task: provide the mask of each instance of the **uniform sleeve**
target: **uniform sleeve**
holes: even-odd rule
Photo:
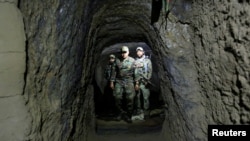
[[[121,68],[122,65],[120,60],[116,58],[115,63],[117,68]]]
[[[149,80],[152,76],[152,71],[153,71],[152,67],[152,63],[150,59],[148,59],[148,78]]]
[[[111,69],[111,74],[110,81],[113,82],[115,81],[116,76],[116,72],[115,65],[113,65]]]
[[[116,77],[118,69],[118,65],[120,65],[120,60],[118,59],[116,59],[114,64],[112,66],[111,70],[111,74],[110,81],[113,82],[116,80]]]
[[[108,66],[107,64],[104,69],[104,75],[105,79],[109,79],[110,75],[109,77]]]
[[[133,64],[134,74],[134,80],[135,82],[139,82],[140,78],[140,75],[138,69],[135,64],[136,62],[135,60]]]

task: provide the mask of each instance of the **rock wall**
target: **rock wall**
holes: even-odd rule
[[[17,6],[17,0],[0,0],[0,63],[0,114],[0,138],[5,141],[26,140],[26,136],[28,135],[31,122],[28,111],[25,105],[25,102],[23,98],[23,91],[25,83],[24,81],[25,69],[26,69],[25,36],[22,16]]]
[[[163,60],[166,72],[170,77],[170,84],[173,91],[173,96],[167,96],[167,111],[165,127],[165,136],[171,140],[206,140],[207,125],[212,124],[249,124],[250,119],[249,114],[250,81],[249,68],[249,23],[249,1],[194,1],[191,6],[188,1],[183,1],[184,7],[178,7],[187,11],[178,13],[178,8],[174,9],[167,18],[162,16],[156,26],[164,43],[169,49],[163,49],[167,54]],[[175,128],[177,125],[179,128]]]
[[[159,76],[161,83],[161,92],[164,98],[165,102],[165,106],[166,110],[165,120],[162,131],[163,139],[172,141],[179,140],[204,140],[206,137],[206,128],[207,126],[205,118],[205,108],[202,104],[203,98],[201,95],[200,87],[197,81],[198,74],[196,68],[194,61],[195,60],[192,42],[192,31],[188,19],[180,19],[180,17],[191,15],[191,9],[187,9],[183,12],[178,14],[173,13],[173,11],[166,17],[165,13],[162,12],[159,21],[156,23],[154,25],[156,31],[160,36],[157,41],[160,46],[158,46],[159,54],[160,58]],[[190,7],[190,3],[185,3],[187,1],[181,1]],[[175,10],[179,10],[177,6]],[[181,11],[183,7],[179,7]]]
[[[199,84],[202,88],[201,95],[205,101],[202,101],[206,111],[206,119],[208,124],[249,124],[250,122],[250,65],[250,47],[249,49],[250,41],[250,27],[250,14],[250,2],[245,0],[221,1],[195,1],[193,8],[192,26],[194,34],[193,37],[193,47],[195,58],[195,62],[198,75]]]
[[[32,122],[31,132],[29,136],[29,140],[69,140],[73,135],[76,140],[80,140],[80,136],[86,136],[88,124],[85,117],[86,112],[91,117],[88,111],[88,103],[82,104],[92,98],[90,94],[86,96],[87,86],[90,80],[85,77],[90,75],[88,71],[82,74],[83,70],[89,69],[89,66],[83,63],[83,58],[88,55],[85,51],[84,41],[87,31],[90,17],[88,17],[89,12],[91,12],[91,3],[87,1],[77,0],[61,0],[29,1],[21,0],[20,6],[24,17],[25,28],[27,37],[27,72],[25,92],[24,96],[25,96],[31,114]],[[82,76],[85,80],[81,83]]]

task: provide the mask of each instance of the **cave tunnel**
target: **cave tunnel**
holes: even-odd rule
[[[25,0],[0,0],[0,93],[0,111],[5,114],[0,114],[0,137],[4,140],[43,140],[102,141],[115,140],[119,141],[128,140],[138,140],[153,141],[160,140],[175,141],[182,140],[186,141],[207,140],[207,125],[212,124],[250,124],[250,77],[249,68],[250,64],[249,35],[249,14],[250,0],[220,1],[198,0],[173,0],[153,11],[153,3],[160,2],[156,0],[40,0],[31,1]],[[153,81],[156,87],[150,89],[152,94],[151,101],[162,112],[156,117],[160,120],[160,126],[148,128],[149,132],[145,132],[146,125],[151,126],[151,121],[138,128],[143,133],[127,133],[129,127],[133,132],[138,123],[124,123],[112,130],[112,121],[105,121],[105,127],[99,128],[101,124],[99,118],[101,113],[106,113],[107,109],[101,110],[104,99],[97,97],[103,94],[103,79],[100,74],[109,53],[117,53],[121,45],[130,46],[131,56],[135,56],[133,50],[139,45],[145,47],[152,60],[154,72]],[[150,15],[158,10],[158,15]],[[151,20],[153,16],[157,16],[154,22]]]

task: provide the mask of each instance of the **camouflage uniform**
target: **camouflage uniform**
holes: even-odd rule
[[[116,106],[118,110],[119,114],[124,114],[126,113],[122,108],[122,103],[123,93],[125,93],[127,109],[127,113],[126,115],[131,119],[131,117],[133,109],[134,99],[135,95],[134,84],[134,79],[136,75],[134,69],[133,64],[134,66],[134,58],[128,56],[126,59],[120,61],[120,64],[117,64],[116,70],[113,74],[112,72],[111,81],[116,81],[113,94],[115,98]]]
[[[112,63],[109,62],[106,66],[105,68],[104,75],[106,79],[106,80],[110,81],[111,79],[112,72],[116,71],[115,70],[116,62]]]
[[[103,110],[107,113],[105,114],[110,114],[114,112],[114,107],[115,107],[114,103],[113,91],[110,87],[111,76],[113,72],[114,73],[115,73],[115,69],[118,61],[119,64],[119,60],[115,57],[116,56],[112,54],[109,56],[109,60],[111,58],[115,59],[114,62],[110,62],[106,65],[104,73],[104,76],[107,81],[107,83],[104,89],[104,94],[100,97],[102,97],[100,102],[101,107],[98,109],[102,109],[103,112]]]
[[[135,70],[139,77],[138,78],[136,81],[139,81],[139,87],[140,89],[138,93],[137,92],[136,101],[136,106],[137,112],[138,114],[143,110],[141,109],[147,110],[149,109],[149,100],[150,92],[148,88],[146,86],[152,75],[152,64],[150,59],[144,55],[140,58],[136,58],[135,63]],[[141,99],[140,100],[141,95],[142,93],[143,99],[143,107],[142,109]]]

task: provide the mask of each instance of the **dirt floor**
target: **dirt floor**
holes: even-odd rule
[[[161,134],[159,133],[148,133],[146,134],[123,134],[107,135],[97,135],[93,136],[88,140],[93,141],[162,141],[161,136]]]
[[[96,133],[90,137],[89,138],[90,141],[161,141],[162,136],[161,135],[162,124],[164,120],[164,116],[158,116],[153,116],[147,119],[143,120],[135,120],[131,123],[128,123],[124,121],[115,121],[111,119],[106,117],[98,118],[96,120]]]

